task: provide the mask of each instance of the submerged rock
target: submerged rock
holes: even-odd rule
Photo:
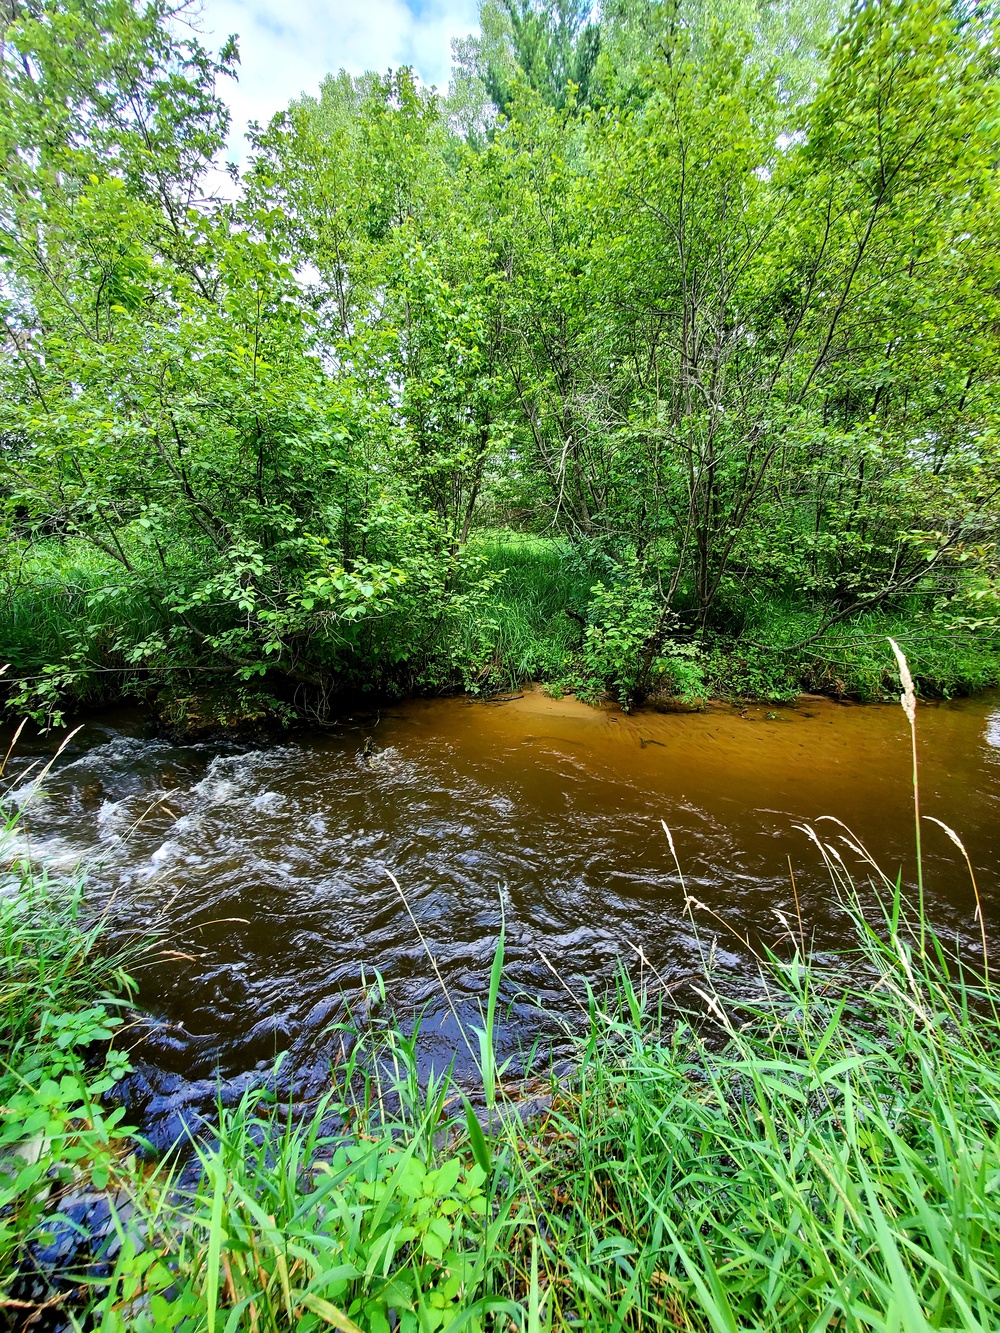
[[[79,1317],[92,1299],[94,1282],[110,1275],[124,1235],[130,1238],[139,1250],[145,1246],[143,1227],[139,1224],[134,1205],[126,1192],[113,1189],[101,1190],[83,1185],[70,1187],[60,1195],[53,1196],[51,1211],[42,1221],[37,1238],[23,1254],[4,1297],[15,1303],[0,1312],[0,1329],[30,1327],[33,1333],[58,1333],[80,1327]]]

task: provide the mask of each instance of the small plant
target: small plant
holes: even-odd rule
[[[98,930],[83,927],[81,884],[56,887],[24,863],[14,860],[0,894],[0,1288],[10,1287],[17,1262],[27,1246],[45,1238],[62,1189],[68,1186],[103,1189],[129,1172],[125,1160],[135,1147],[134,1131],[123,1125],[124,1108],[108,1109],[103,1098],[129,1069],[127,1057],[112,1044],[124,1021],[119,1010],[134,985],[125,970],[126,958],[102,955],[97,946]]]
[[[252,1115],[251,1099],[219,1119],[217,1148],[197,1148],[203,1171],[200,1188],[159,1217],[160,1260],[150,1265],[148,1251],[126,1241],[103,1312],[103,1327],[140,1330],[253,1327],[263,1330],[335,1328],[385,1333],[392,1329],[436,1333],[477,1300],[486,1270],[481,1250],[487,1207],[483,1168],[453,1155],[430,1167],[417,1155],[418,1140],[397,1144],[389,1132],[367,1141],[345,1142],[321,1131],[322,1113],[296,1128]],[[134,1302],[141,1296],[149,1299],[147,1309],[137,1313]],[[483,1327],[474,1317],[468,1327]]]
[[[583,697],[592,697],[610,689],[626,710],[632,705],[638,689],[648,674],[645,652],[651,638],[655,633],[660,614],[655,593],[644,578],[638,563],[633,560],[623,567],[620,578],[612,584],[597,583],[592,589],[588,612],[590,622],[586,627],[581,655],[582,686],[577,692]]]

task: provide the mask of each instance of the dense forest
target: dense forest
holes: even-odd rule
[[[215,711],[321,719],[345,691],[502,690],[531,677],[588,698],[780,697],[803,687],[872,696],[892,684],[883,634],[901,639],[924,689],[950,692],[997,680],[1000,312],[999,82],[992,9],[964,0],[863,0],[843,10],[821,0],[610,0],[598,11],[576,0],[484,0],[480,36],[456,44],[448,94],[423,87],[410,69],[354,77],[339,72],[250,134],[244,166],[225,171],[226,81],[238,75],[238,39],[212,54],[198,36],[197,15],[172,0],[4,0],[0,49],[0,496],[0,645],[10,707],[46,718],[77,701],[146,694],[181,717],[215,689]]]

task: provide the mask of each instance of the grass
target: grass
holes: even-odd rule
[[[706,676],[713,694],[754,699],[781,699],[805,691],[870,702],[896,697],[896,678],[884,651],[887,636],[904,645],[922,697],[947,698],[971,693],[1000,684],[1000,638],[986,629],[975,632],[954,628],[945,617],[930,612],[924,602],[915,597],[897,607],[860,614],[829,629],[820,640],[811,641],[822,625],[822,610],[779,601],[757,609],[742,623],[739,634],[718,638],[706,653]]]
[[[483,573],[495,580],[487,605],[457,622],[450,651],[461,667],[467,686],[480,692],[519,688],[527,680],[551,680],[565,674],[580,641],[582,627],[578,618],[585,615],[592,578],[580,563],[573,560],[565,542],[502,531],[475,535],[470,548],[482,562]]]
[[[537,1176],[557,1187],[561,1208],[546,1210],[549,1264],[564,1325],[575,1315],[594,1326],[735,1329],[889,1328],[995,1328],[1000,1234],[990,1180],[995,1179],[1000,1088],[995,1069],[996,1027],[973,1033],[969,992],[957,991],[936,964],[913,964],[913,953],[863,936],[861,957],[879,998],[847,980],[847,959],[839,971],[802,964],[765,967],[766,998],[743,1004],[704,991],[724,1043],[720,1048],[691,1026],[678,1025],[665,1037],[625,1012],[614,1012],[581,1063],[577,1086],[552,1124],[555,1142],[532,1155]]]
[[[349,1032],[322,1104],[298,1118],[261,1088],[193,1138],[194,1182],[166,1161],[151,1174],[126,1155],[134,1144],[101,1103],[123,1060],[113,1052],[114,1010],[130,985],[119,963],[95,953],[96,934],[81,924],[77,892],[63,899],[21,866],[1,903],[10,1039],[3,1038],[4,1164],[0,1177],[6,1280],[53,1221],[62,1190],[86,1178],[127,1195],[136,1211],[119,1213],[119,1248],[113,1266],[51,1275],[51,1296],[70,1320],[110,1330],[362,1330],[366,1333],[478,1330],[865,1330],[987,1330],[1000,1326],[1000,1022],[981,918],[981,962],[950,949],[847,831],[835,821],[807,829],[854,930],[854,946],[836,957],[812,952],[802,920],[782,920],[780,937],[756,955],[756,976],[738,996],[716,986],[710,959],[720,921],[687,897],[693,934],[702,941],[703,975],[681,1005],[644,959],[600,997],[582,983],[573,1072],[549,1083],[546,1109],[529,1114],[492,1062],[492,1026],[504,961],[500,936],[481,1033],[470,1043],[483,1067],[481,1088],[458,1087],[448,1070],[418,1078],[419,1035],[386,1025]],[[904,707],[913,726],[915,699],[903,659]]]
[[[127,597],[118,586],[120,567],[79,539],[39,541],[19,551],[13,542],[6,555],[0,588],[0,658],[16,663],[18,671],[34,671],[77,652],[85,641],[81,633],[81,621],[94,622],[86,641],[96,654],[109,657],[118,651],[118,643],[140,642],[158,627],[147,603]]]
[[[62,1191],[87,1181],[102,1189],[122,1178],[122,1163],[134,1146],[129,1132],[121,1126],[123,1111],[106,1108],[103,1099],[127,1068],[127,1060],[111,1044],[123,1023],[122,1010],[133,988],[124,954],[112,956],[100,948],[101,926],[85,919],[81,882],[52,886],[44,875],[13,856],[11,825],[0,839],[0,858],[5,868],[0,887],[0,1294],[0,1319],[4,1308],[18,1309],[16,1274],[21,1271],[31,1243],[43,1235]]]
[[[4,1034],[0,1067],[0,1099],[8,1097],[21,1081],[20,1072],[37,1061],[52,1060],[49,1045],[65,1050],[75,1044],[67,1035],[73,1017],[92,1005],[111,1011],[134,986],[126,970],[128,954],[109,954],[101,948],[103,922],[87,920],[84,909],[84,881],[80,878],[53,884],[44,869],[32,865],[18,840],[20,815],[15,811],[0,822],[0,1030]],[[30,779],[38,788],[56,759],[20,771],[17,784],[23,789]],[[0,780],[17,739],[16,735],[6,757],[0,759]],[[56,758],[71,742],[74,732],[61,743]]]
[[[9,543],[0,573],[0,663],[8,664],[9,700],[20,715],[29,706],[52,713],[65,701],[75,705],[113,702],[142,688],[144,673],[131,667],[127,658],[128,651],[156,633],[160,625],[147,600],[122,583],[120,567],[80,539],[50,540],[31,543]]]

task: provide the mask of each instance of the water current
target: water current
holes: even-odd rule
[[[774,939],[796,915],[788,859],[795,873],[805,927],[825,949],[846,942],[846,922],[815,848],[796,825],[835,815],[863,839],[887,872],[914,881],[909,737],[901,708],[847,706],[809,696],[786,708],[716,706],[697,714],[623,713],[529,691],[507,701],[417,700],[260,750],[178,745],[151,736],[143,715],[122,709],[90,716],[38,789],[26,766],[56,744],[50,736],[22,743],[6,780],[25,813],[19,835],[34,859],[62,875],[83,868],[91,910],[106,911],[111,937],[156,934],[141,970],[140,1004],[153,1017],[137,1044],[130,1098],[154,1140],[170,1141],[186,1111],[208,1107],[220,1088],[227,1101],[267,1074],[282,1051],[299,1095],[312,1096],[326,1081],[340,1021],[359,1014],[379,972],[390,1007],[405,1018],[422,1012],[422,1058],[437,1065],[469,1062],[428,954],[429,949],[464,1024],[478,1023],[503,912],[508,936],[499,1053],[521,1063],[534,1044],[558,1041],[559,1021],[574,1018],[587,981],[601,988],[638,946],[666,981],[689,974],[714,944],[716,966],[735,980],[753,971],[751,954],[704,909],[690,910],[660,820],[672,831],[688,894],[744,935]],[[923,809],[961,832],[977,870],[988,929],[1000,934],[1000,694],[920,707],[920,747]],[[934,825],[924,831],[930,914],[940,931],[976,942],[972,893],[959,852]],[[825,821],[815,826],[831,841],[843,830]]]

